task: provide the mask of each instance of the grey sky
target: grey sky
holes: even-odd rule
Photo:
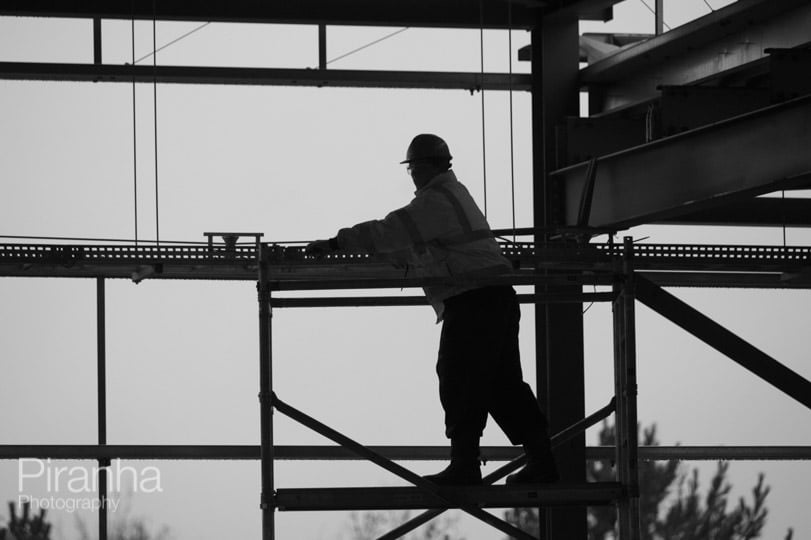
[[[198,241],[207,230],[264,231],[266,240],[304,240],[331,235],[341,226],[382,215],[408,202],[414,189],[399,162],[413,134],[436,131],[449,141],[458,177],[483,205],[480,96],[464,92],[189,86],[158,86],[158,141],[161,239]],[[108,281],[108,436],[110,444],[258,444],[258,348],[254,283],[146,281]],[[0,82],[0,180],[0,234],[133,238],[132,86],[125,84]],[[371,444],[445,444],[433,370],[439,329],[428,307],[274,311],[274,386],[280,397],[360,441]],[[0,351],[0,444],[95,444],[95,284],[92,280],[0,279]],[[638,309],[639,417],[644,424],[656,422],[664,444],[811,444],[807,410],[639,305]],[[171,527],[175,538],[258,537],[260,528],[258,463],[161,462],[163,494],[133,494],[132,512]],[[705,290],[675,290],[678,295],[806,377],[811,377],[805,335],[811,309],[809,292]],[[314,28],[211,25],[158,54],[159,63],[301,67],[317,63]],[[479,32],[412,30],[340,61],[334,67],[361,68],[479,70]],[[801,539],[811,528],[804,502],[811,496],[809,463],[735,462],[730,469],[736,493],[745,495],[762,469],[772,487],[767,538],[779,538],[790,525]],[[0,18],[0,59],[87,62],[92,54],[89,22],[51,22]],[[486,94],[488,217],[493,227],[511,227],[507,93]],[[609,307],[598,304],[586,313],[586,410],[605,406],[613,391]],[[392,485],[400,481],[364,463],[282,463],[276,465],[278,486]],[[152,85],[137,85],[137,117],[139,236],[155,238]],[[531,225],[531,202],[528,95],[514,94],[517,226]],[[732,231],[648,227],[630,233],[649,242],[782,243],[782,230]],[[347,516],[343,513],[299,514],[277,514],[279,538],[335,538]],[[618,5],[610,30],[649,31],[653,17],[637,0]],[[386,34],[390,29],[330,29],[330,58]],[[105,23],[105,61],[123,62],[131,59],[129,23]],[[277,444],[321,444],[327,442],[276,414]],[[506,33],[486,32],[487,71],[507,71]],[[709,11],[703,1],[665,2],[672,27]],[[532,309],[523,308],[522,352],[527,380],[534,381]],[[13,500],[17,494],[17,463],[0,461],[0,501]],[[501,538],[501,534],[462,518],[459,529],[472,538]],[[193,28],[195,24],[160,24],[159,45]],[[151,49],[151,24],[137,24],[138,58]],[[52,513],[65,538],[74,538],[73,516]],[[488,425],[483,444],[507,444],[500,430]],[[804,231],[789,230],[788,243],[808,245],[811,239]],[[514,32],[514,50],[529,42],[526,32]],[[415,464],[417,472],[435,471],[440,463]],[[699,464],[706,482],[715,464]],[[427,50],[441,55],[428,63]],[[709,1],[716,8],[730,2]]]

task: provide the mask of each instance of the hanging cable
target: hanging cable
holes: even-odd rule
[[[486,219],[488,214],[487,197],[487,177],[486,154],[485,107],[484,74],[484,1],[480,0],[479,4],[480,10],[480,75],[481,111],[482,139],[482,156],[483,178],[484,202],[484,214]]]
[[[133,180],[134,212],[134,230],[135,244],[138,245],[138,200],[137,177],[137,129],[136,125],[137,121],[136,108],[136,88],[135,73],[133,69],[132,84],[132,113],[133,135]],[[135,63],[135,29],[134,6],[134,0],[132,6],[133,13],[131,23],[132,58],[133,66]]]
[[[152,57],[153,61],[153,115],[154,137],[154,164],[155,186],[155,212],[156,234],[156,239],[158,246],[160,242],[159,219],[159,185],[158,162],[158,126],[157,122],[158,116],[157,110],[158,106],[157,101],[157,72],[156,55],[157,51],[156,40],[156,0],[153,0],[152,7],[153,5],[153,53]]]
[[[511,206],[512,214],[513,244],[516,240],[515,229],[516,231],[515,184],[514,147],[513,97],[512,45],[512,1],[507,1],[508,11],[508,62],[509,84],[509,118],[510,140],[510,167],[511,189]]]
[[[176,38],[158,48],[151,52],[141,57],[136,60],[133,60],[133,64],[136,64],[146,59],[160,51],[182,40],[200,30],[211,24],[211,20],[200,25]]]
[[[712,5],[707,1],[709,0],[703,0],[704,2],[711,11],[712,12],[716,11],[715,10]]]
[[[327,61],[326,64],[332,63],[361,51],[365,49],[388,39],[406,31],[410,29],[410,27],[405,27],[400,29],[368,43],[357,48],[342,54]]]

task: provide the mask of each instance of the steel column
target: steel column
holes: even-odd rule
[[[321,70],[327,69],[327,29],[326,24],[318,24],[318,46],[319,68]]]
[[[271,291],[268,274],[267,247],[260,245],[258,291],[259,314],[260,382],[259,400],[260,404],[260,448],[261,470],[261,488],[260,507],[262,511],[262,540],[273,540],[275,536],[275,501],[273,463],[274,457],[273,434],[272,363]]]
[[[578,70],[579,48],[577,19],[572,17],[545,16],[532,32],[532,76],[534,208],[534,227],[540,232],[562,223],[563,192],[549,173],[556,168],[555,155],[555,127],[565,116],[578,114]],[[536,304],[537,392],[549,419],[549,430],[555,433],[585,416],[584,398],[582,306],[578,305],[552,305]],[[586,540],[586,507],[567,508],[539,509],[544,538],[578,540]],[[580,434],[555,452],[563,482],[585,482],[585,436]],[[535,290],[538,295],[583,293],[580,286],[548,284]],[[549,246],[548,235],[540,235],[536,237],[536,246]]]
[[[633,246],[631,238],[626,237],[624,242],[625,254],[622,282],[615,284],[617,296],[613,306],[614,334],[615,396],[617,402],[616,427],[616,457],[618,479],[625,489],[625,493],[618,503],[619,539],[624,540],[636,540],[640,539],[638,460],[638,435],[636,401],[637,396],[636,369],[634,289],[634,275],[632,266]]]
[[[99,65],[102,64],[102,29],[101,18],[97,17],[93,19],[93,50],[94,52],[93,56],[95,65]]]
[[[97,310],[97,419],[98,445],[107,445],[106,393],[106,305],[105,282],[104,278],[97,278],[96,282]],[[100,502],[98,527],[100,540],[107,540],[108,527],[107,518],[107,470],[103,468],[110,465],[110,457],[100,457],[98,463],[100,468],[99,475],[98,493]]]

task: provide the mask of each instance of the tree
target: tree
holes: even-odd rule
[[[156,532],[152,532],[148,526],[146,520],[140,516],[130,516],[132,491],[122,494],[119,511],[112,514],[112,522],[108,528],[108,540],[171,540],[171,535],[170,529],[164,525]],[[91,534],[88,525],[77,515],[75,523],[81,540],[91,540],[96,536]]]
[[[663,461],[639,461],[640,492],[640,522],[642,538],[652,540],[749,540],[759,538],[769,513],[765,505],[770,488],[764,485],[765,476],[761,473],[752,491],[751,504],[742,497],[733,509],[728,509],[731,486],[727,479],[729,464],[720,461],[703,500],[699,493],[699,474],[697,468],[688,473],[683,471],[677,460]],[[612,540],[616,538],[616,511],[610,507],[590,507],[588,511],[589,540]],[[537,536],[539,529],[537,509],[517,508],[506,511],[505,520],[526,531]],[[607,460],[594,460],[587,464],[586,478],[590,482],[616,481],[613,463]],[[615,428],[606,422],[599,434],[600,445],[612,447],[615,443]],[[642,446],[658,446],[655,424],[643,430],[640,439]],[[791,540],[793,532],[790,528],[785,540]]]
[[[50,540],[50,536],[51,524],[45,520],[46,511],[40,508],[40,515],[30,518],[30,502],[23,503],[21,516],[17,518],[15,503],[9,501],[10,520],[6,527],[0,528],[0,540]]]
[[[349,530],[349,537],[353,540],[373,540],[412,518],[410,510],[400,511],[388,510],[390,511],[379,511],[353,512],[350,517]],[[415,532],[403,537],[407,540],[465,540],[453,531],[457,520],[451,517],[443,516],[442,518],[434,519],[419,528]]]

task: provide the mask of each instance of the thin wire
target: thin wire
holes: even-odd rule
[[[133,59],[133,64],[136,64],[146,59],[160,51],[178,42],[196,32],[211,24],[211,21],[202,24],[180,36],[165,44],[151,52],[137,59],[138,60]]]
[[[644,1],[646,0],[640,0],[641,3],[645,5],[645,7],[655,15],[656,15],[656,11],[649,5]],[[663,21],[663,25],[668,31],[672,28],[664,22],[664,19]]]
[[[345,58],[351,55],[361,51],[376,44],[388,39],[408,30],[411,27],[405,27],[400,29],[357,48],[342,54],[338,56],[327,61],[326,64],[329,64],[341,59]]]
[[[159,185],[158,162],[158,116],[157,91],[156,36],[156,0],[153,0],[153,70],[153,114],[154,136],[154,154],[155,194],[155,210],[156,232],[156,238],[158,245],[160,241],[159,224]]]
[[[482,136],[482,156],[483,178],[484,202],[484,215],[486,219],[488,214],[487,197],[487,177],[486,152],[485,108],[484,72],[484,5],[483,0],[480,0],[479,4],[480,8],[480,56],[481,86],[480,90],[481,94],[481,114]]]
[[[712,7],[708,1],[709,0],[703,0],[706,5],[708,6],[712,13],[713,12],[715,11],[715,8]]]
[[[138,245],[138,200],[137,177],[137,135],[136,94],[136,88],[135,75],[133,71],[132,86],[132,107],[133,139],[133,159],[134,213],[135,245]],[[133,66],[135,62],[135,22],[134,13],[131,23],[132,54]],[[134,12],[134,1],[133,3],[133,12]]]
[[[511,186],[512,224],[513,232],[516,228],[515,187],[514,143],[513,99],[512,60],[512,2],[508,0],[508,60],[509,82],[509,114],[510,136],[510,164]],[[513,237],[513,243],[517,240],[514,232]]]

